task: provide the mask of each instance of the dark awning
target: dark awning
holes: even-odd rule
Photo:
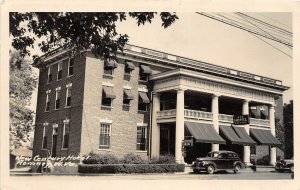
[[[134,97],[132,93],[131,94],[131,90],[127,89],[124,90],[125,98],[125,99],[132,100],[134,99]]]
[[[270,130],[256,129],[250,129],[250,133],[258,143],[258,144],[263,145],[268,145],[275,146],[283,144],[273,136]]]
[[[241,142],[243,143],[241,144],[250,145],[255,145],[256,143],[247,133],[244,127],[241,127],[233,126],[233,128],[239,137]]]
[[[105,65],[106,67],[117,68],[118,64],[115,60],[111,59],[110,60],[106,60],[105,63]]]
[[[135,68],[134,64],[132,62],[128,62],[127,60],[126,65],[130,70],[134,70]]]
[[[141,70],[142,68],[143,73],[147,74],[151,74],[152,72],[152,71],[150,67],[145,65],[141,65]]]
[[[241,140],[237,134],[231,126],[220,125],[220,134],[223,134],[225,139],[229,140],[232,144],[242,144]]]
[[[260,111],[257,106],[254,106],[250,108],[250,111],[253,116],[255,116],[255,118],[260,118]]]
[[[147,92],[139,92],[139,95],[142,100],[143,103],[150,103],[150,101],[146,93]]]
[[[104,92],[105,98],[109,98],[113,99],[117,97],[116,96],[113,90],[113,87],[107,86],[103,86],[103,90]]]
[[[185,126],[191,134],[196,140],[196,142],[208,143],[225,144],[226,144],[225,140],[221,137],[218,134],[214,128],[212,124],[201,123],[191,122],[185,122]]]

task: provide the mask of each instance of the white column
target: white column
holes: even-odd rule
[[[176,112],[176,133],[175,154],[175,158],[177,163],[184,163],[184,159],[182,153],[182,143],[184,139],[184,90],[182,89],[178,89],[177,91],[177,95]]]
[[[243,162],[247,165],[250,165],[250,146],[244,146],[243,158]],[[249,100],[246,100],[246,98],[243,102],[242,110],[242,114],[245,115],[249,115]],[[248,135],[249,135],[250,131],[249,126],[249,124],[245,125],[244,126],[244,127]]]
[[[211,111],[212,109],[213,119],[213,124],[214,128],[219,135],[219,117],[218,119],[219,113],[219,95],[215,94],[213,94],[212,96]],[[219,144],[212,144],[212,151],[219,151]]]
[[[276,137],[275,126],[275,112],[274,105],[270,105],[269,108],[269,114],[270,124],[271,132],[274,137]],[[270,147],[270,165],[271,165],[275,166],[276,160],[276,147]]]
[[[157,125],[157,112],[160,111],[160,98],[159,94],[155,93],[153,93],[152,108],[152,122],[151,120],[152,125],[151,138],[151,158],[157,158],[159,157],[160,149],[160,127],[158,123]]]

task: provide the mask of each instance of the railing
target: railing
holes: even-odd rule
[[[198,119],[211,120],[212,120],[212,118],[213,114],[210,112],[206,112],[202,111],[194,110],[185,109],[184,112],[184,116],[188,118]]]
[[[158,111],[157,114],[157,119],[161,119],[168,118],[176,117],[176,109],[170,109],[172,110],[168,110]]]
[[[218,117],[220,122],[231,123],[233,123],[233,115],[221,114],[219,114]]]
[[[270,127],[270,120],[259,119],[251,118],[250,119],[250,125],[262,126],[266,127]]]

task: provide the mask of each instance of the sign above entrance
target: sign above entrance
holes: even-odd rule
[[[249,124],[249,115],[234,115],[233,120],[233,124],[236,125],[244,125]]]

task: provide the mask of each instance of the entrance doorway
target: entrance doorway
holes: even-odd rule
[[[160,155],[167,154],[171,153],[170,152],[170,129],[166,128],[161,128],[160,133]]]

